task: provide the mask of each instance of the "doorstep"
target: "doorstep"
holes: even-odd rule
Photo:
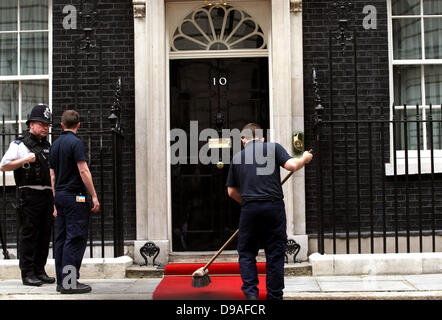
[[[160,267],[146,266],[140,266],[135,264],[126,268],[126,278],[160,278],[164,276],[164,268]],[[284,265],[284,272],[285,276],[312,276],[312,269],[311,264],[307,262],[295,263],[297,264],[290,263]],[[183,262],[186,263],[200,263],[198,262]]]

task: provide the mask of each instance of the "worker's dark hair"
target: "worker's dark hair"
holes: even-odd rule
[[[74,110],[65,110],[62,115],[61,120],[64,125],[65,128],[68,129],[74,129],[80,121],[80,117],[78,112]]]
[[[248,140],[250,140],[258,138],[258,139],[263,138],[263,131],[259,125],[255,123],[247,123],[242,129],[241,134],[241,138],[245,138]]]

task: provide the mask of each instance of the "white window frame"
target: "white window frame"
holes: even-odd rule
[[[390,101],[389,105],[390,119],[391,121],[393,118],[391,107],[394,102],[394,77],[393,72],[394,66],[403,65],[417,65],[421,66],[438,64],[442,65],[442,59],[425,59],[425,37],[421,36],[422,59],[394,59],[393,52],[393,31],[392,20],[398,18],[419,18],[421,21],[421,32],[424,36],[424,18],[442,18],[442,15],[424,15],[423,10],[423,0],[420,0],[420,15],[410,15],[392,16],[392,0],[387,0],[388,36],[389,62],[389,79]],[[418,150],[408,150],[408,173],[406,169],[406,154],[405,150],[396,150],[396,161],[397,165],[396,170],[396,175],[415,174],[419,174],[418,161]],[[420,172],[424,174],[432,172],[431,167],[431,150],[424,150],[420,149],[420,159],[421,161]],[[390,163],[386,163],[385,168],[385,174],[388,176],[394,175],[394,157],[393,134],[393,126],[390,124]],[[434,159],[434,173],[442,172],[442,150],[438,149],[433,149]],[[420,110],[424,109],[429,111],[429,105],[426,104],[425,88],[422,84],[421,89],[422,103],[419,107]],[[422,124],[421,129],[423,133],[423,138],[421,142],[421,146],[427,146],[426,126]],[[410,110],[410,116],[416,110],[416,106],[409,105],[406,110]],[[425,84],[424,69],[421,68],[421,83]],[[440,105],[433,105],[433,110],[440,110]],[[394,106],[394,110],[403,109],[403,106]],[[427,112],[423,112],[423,120],[425,120]]]
[[[52,9],[53,11],[53,0],[48,0],[48,29],[42,30],[32,30],[20,31],[20,2],[26,0],[17,0],[17,30],[13,31],[2,31],[1,33],[19,33],[17,44],[17,54],[18,58],[17,63],[17,71],[18,75],[6,76],[0,76],[0,82],[5,81],[18,81],[18,109],[17,113],[19,116],[19,132],[22,132],[25,127],[26,119],[22,119],[22,81],[31,80],[48,80],[48,100],[50,110],[52,110],[52,88],[53,68],[52,63],[53,41],[53,28],[52,24],[53,16]],[[20,75],[20,33],[27,33],[27,32],[31,33],[38,32],[48,32],[48,74],[42,75]],[[13,176],[13,172],[5,172],[5,186],[12,186],[16,184]],[[15,118],[10,120],[5,120],[5,124],[16,124]],[[3,179],[0,175],[1,180],[0,185],[3,184]]]

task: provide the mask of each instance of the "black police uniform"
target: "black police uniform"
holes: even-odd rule
[[[286,161],[292,158],[280,144],[274,143],[264,143],[258,140],[253,140],[246,144],[245,148],[233,157],[229,170],[226,186],[239,188],[242,197],[237,251],[239,255],[240,272],[243,281],[242,290],[247,298],[258,297],[258,279],[256,263],[256,257],[260,248],[264,248],[266,257],[266,279],[267,299],[282,299],[284,284],[284,259],[287,240],[286,227],[286,216],[282,188],[280,180],[280,171],[279,167],[283,167]]]
[[[19,244],[19,266],[24,284],[40,285],[35,279],[35,277],[48,283],[53,283],[54,279],[46,275],[44,268],[47,261],[51,231],[53,223],[53,196],[48,165],[50,144],[45,137],[40,140],[34,135],[28,132],[14,141],[17,145],[23,143],[36,157],[36,161],[14,170],[14,176],[16,184],[19,189],[20,198],[19,217],[20,221]],[[31,121],[38,121],[50,123],[50,115],[49,108],[45,105],[41,104],[34,107],[27,122],[28,126]]]
[[[77,163],[87,159],[83,142],[72,131],[63,131],[62,134],[53,144],[50,151],[50,167],[54,170],[55,176],[55,197],[54,201],[57,209],[57,228],[55,244],[55,261],[57,284],[59,286],[69,285],[73,286],[75,282],[64,283],[64,277],[69,276],[68,280],[72,280],[73,272],[78,280],[80,273],[79,273],[87,242],[90,207],[85,200],[86,192],[86,188],[81,178],[78,168]]]

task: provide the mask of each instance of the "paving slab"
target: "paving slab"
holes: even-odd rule
[[[426,300],[424,301],[435,300],[438,304],[442,299],[442,291],[405,291],[401,292],[292,292],[284,293],[284,300]]]
[[[158,285],[161,281],[163,279],[159,278],[152,278],[150,279],[145,279],[145,281],[137,281],[135,282],[129,287],[125,290],[125,293],[130,294],[140,294],[148,292],[149,293],[153,293]]]
[[[38,287],[30,287],[31,289],[26,293],[31,295],[36,294],[50,294],[57,295],[60,293],[56,292],[56,285],[54,284],[43,284],[42,286]],[[14,292],[15,294],[15,291]]]
[[[313,277],[302,277],[298,278],[286,278],[285,281],[285,285],[284,294],[287,292],[320,292],[321,290],[315,278]]]
[[[284,300],[335,300],[339,299],[350,300],[379,300],[402,299],[419,299],[442,300],[442,274],[424,274],[418,275],[368,276],[351,276],[285,277]],[[162,278],[126,278],[124,279],[88,279],[80,280],[81,282],[92,286],[92,292],[86,294],[72,295],[61,295],[55,291],[55,284],[45,284],[39,287],[33,287],[23,286],[21,280],[0,280],[0,300],[126,300],[152,300],[153,293],[160,282]]]
[[[323,281],[337,282],[348,281],[362,281],[371,280],[382,281],[386,280],[393,281],[401,281],[405,280],[403,275],[352,275],[350,276],[318,276],[314,277],[318,280]]]
[[[108,300],[153,300],[153,293],[133,294],[123,294],[119,293],[107,294],[90,294],[60,295],[54,294],[22,295],[19,294],[5,295],[0,294],[0,300],[64,300],[78,300],[76,301],[85,300],[101,300],[99,301]]]
[[[404,276],[404,279],[419,290],[424,291],[433,290],[441,290],[442,292],[442,274],[433,274],[429,275],[412,275]]]
[[[161,279],[156,278],[152,279],[85,279],[80,282],[91,285],[92,289],[91,293],[70,295],[62,295],[56,291],[56,284],[44,284],[38,287],[23,286],[20,280],[6,280],[0,281],[0,299],[17,299],[30,300],[34,299],[49,300],[49,299],[56,300],[133,300],[151,300],[154,292]]]
[[[92,292],[90,293],[97,294],[124,293],[129,287],[133,285],[136,280],[134,279],[119,279],[115,281],[103,280],[85,280],[81,283],[89,284],[92,288]]]
[[[322,291],[329,292],[349,292],[382,291],[416,291],[416,288],[412,286],[405,281],[373,280],[347,281],[325,281],[318,278],[318,283]]]

